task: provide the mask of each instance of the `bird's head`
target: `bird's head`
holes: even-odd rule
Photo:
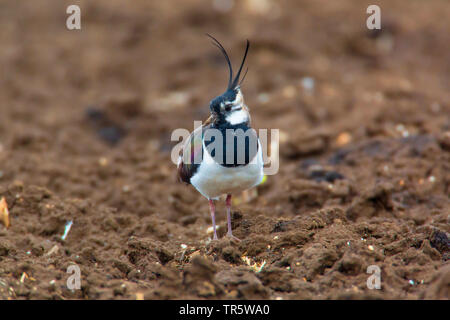
[[[227,122],[232,125],[234,125],[250,121],[250,118],[247,106],[245,105],[243,95],[240,86],[245,77],[246,73],[244,75],[241,81],[240,80],[241,72],[246,59],[249,48],[249,41],[247,40],[246,50],[239,69],[235,77],[233,79],[233,72],[229,56],[221,44],[212,36],[208,35],[213,41],[213,44],[218,47],[226,59],[229,69],[229,80],[227,89],[223,94],[212,99],[210,103],[210,109],[213,116],[220,122]]]

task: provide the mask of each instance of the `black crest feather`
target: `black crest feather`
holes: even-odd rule
[[[239,85],[239,81],[240,75],[246,59],[249,49],[250,44],[248,40],[247,41],[246,47],[243,59],[240,66],[235,78],[233,80],[233,71],[230,59],[226,51],[219,41],[215,38],[209,34],[205,34],[213,40],[213,44],[217,47],[218,47],[224,56],[227,62],[229,69],[229,78],[227,90],[233,89],[237,87]],[[248,70],[249,69],[247,69],[241,82],[243,81]]]
[[[235,88],[238,85],[241,72],[247,56],[250,44],[248,40],[247,41],[246,48],[244,56],[239,69],[234,80],[233,81],[232,85],[231,83],[231,88]]]

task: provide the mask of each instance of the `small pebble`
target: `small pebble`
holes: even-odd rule
[[[259,97],[257,97],[259,102],[264,104],[268,102],[269,102],[270,99],[269,94],[265,93],[262,93],[257,96]]]
[[[102,166],[107,166],[108,164],[108,159],[104,157],[101,157],[99,160],[99,164]]]
[[[295,97],[296,93],[296,90],[294,86],[291,85],[284,87],[282,93],[284,97],[288,98],[292,98]]]
[[[267,14],[272,13],[271,10],[273,11],[273,6],[272,1],[268,0],[248,0],[245,2],[247,10],[251,12],[249,13],[256,14],[264,15]]]
[[[341,132],[336,139],[336,142],[338,146],[340,146],[348,144],[352,140],[352,136],[347,132]]]
[[[441,111],[441,107],[439,103],[435,102],[433,104],[432,102],[431,109],[434,113],[437,113]]]
[[[140,292],[136,293],[136,300],[144,300],[144,294]]]
[[[228,12],[233,8],[234,4],[234,0],[213,0],[213,8],[218,11],[224,13]]]
[[[313,78],[309,77],[304,77],[303,79],[302,77],[301,83],[303,88],[308,91],[313,91],[315,87],[315,80]]]

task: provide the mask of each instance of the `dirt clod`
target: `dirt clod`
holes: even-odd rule
[[[399,1],[379,0],[382,11],[382,30],[368,31],[365,24],[367,2],[346,0],[284,1],[225,1],[232,4],[227,12],[215,10],[218,1],[181,1],[114,1],[108,0],[82,1],[82,29],[69,31],[64,24],[67,1],[2,1],[0,25],[0,202],[0,299],[449,299],[450,171],[450,91],[449,54],[450,7],[446,1],[415,1],[413,5],[399,5]],[[269,153],[280,157],[278,174],[265,176],[264,183],[244,194],[232,195],[232,233],[242,241],[230,241],[227,234],[226,209],[223,199],[215,203],[219,241],[212,240],[209,202],[192,187],[176,182],[176,164],[171,161],[173,148],[179,141],[170,141],[175,129],[193,130],[195,120],[205,121],[210,114],[209,101],[225,90],[227,65],[219,51],[203,35],[208,32],[220,40],[230,55],[233,66],[237,66],[247,38],[252,42],[246,64],[250,69],[241,87],[255,129],[268,129],[268,143],[279,128],[279,144],[272,143]],[[370,265],[381,268],[381,291],[367,288]],[[67,289],[68,267],[79,266],[81,290]]]

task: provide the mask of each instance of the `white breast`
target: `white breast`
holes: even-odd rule
[[[225,167],[215,162],[203,144],[203,160],[198,168],[196,173],[190,180],[191,184],[204,196],[209,199],[214,199],[224,194],[236,194],[259,184],[263,178],[263,167],[262,148],[258,139],[258,151],[254,159],[248,164],[244,166],[230,167]]]

